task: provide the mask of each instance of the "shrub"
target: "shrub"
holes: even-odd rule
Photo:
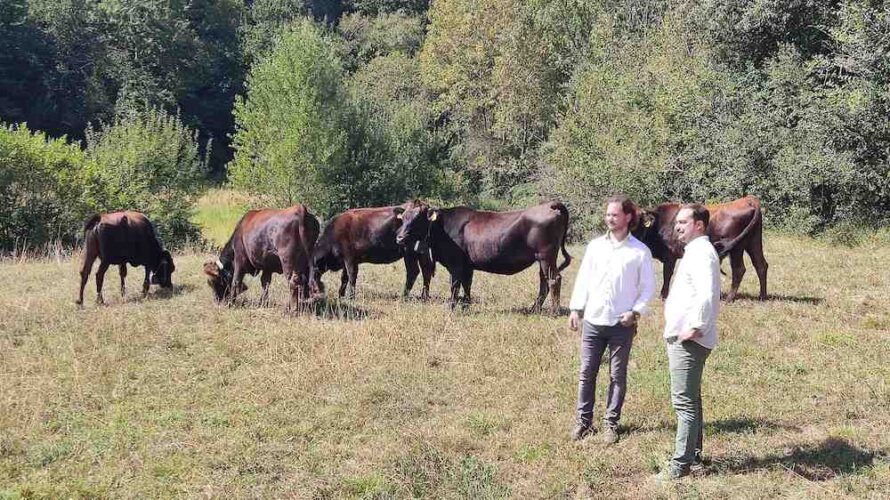
[[[29,130],[27,125],[0,125],[0,249],[5,250],[40,246],[54,240],[70,243],[79,235],[84,216],[90,211],[82,199],[84,154],[76,145],[68,144],[65,138],[51,139],[42,132]]]
[[[155,225],[165,245],[176,248],[187,242],[200,240],[200,231],[190,220],[196,195],[202,186],[207,167],[199,152],[196,132],[183,125],[180,120],[159,110],[148,111],[126,115],[101,128],[91,128],[87,133],[88,181],[85,195],[87,203],[97,211],[110,211],[130,209],[146,213]]]

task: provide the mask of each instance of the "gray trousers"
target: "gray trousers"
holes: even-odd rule
[[[696,453],[701,453],[703,442],[703,415],[701,395],[701,385],[703,369],[710,350],[693,341],[682,342],[675,340],[668,341],[667,348],[671,381],[671,397],[678,421],[675,445],[675,452],[671,462],[673,468],[686,469],[693,463]]]
[[[627,369],[632,342],[637,327],[625,327],[618,324],[611,326],[594,325],[584,321],[582,326],[581,345],[581,358],[579,378],[577,413],[577,421],[579,425],[590,426],[592,422],[596,380],[602,358],[607,346],[609,350],[610,378],[607,407],[604,417],[605,424],[614,428],[618,425],[626,393]]]

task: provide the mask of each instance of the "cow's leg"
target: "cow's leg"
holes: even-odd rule
[[[449,303],[450,308],[454,309],[458,301],[459,291],[460,291],[461,283],[458,272],[450,272],[451,285],[450,283],[451,293]]]
[[[356,284],[358,272],[358,265],[356,262],[349,260],[344,260],[344,268],[347,273],[348,277],[348,284],[346,290],[346,295],[348,299],[354,299],[356,292]]]
[[[83,305],[83,293],[97,255],[96,253],[92,252],[88,244],[85,254],[84,261],[80,272],[81,280],[78,298],[76,301],[77,305]]]
[[[554,261],[551,264],[548,281],[551,297],[551,313],[554,315],[558,315],[560,311],[561,274],[560,276],[554,257]]]
[[[267,303],[269,295],[269,290],[270,284],[272,277],[272,271],[268,270],[263,270],[260,278],[261,288],[261,292],[260,303],[264,305]]]
[[[241,291],[243,284],[244,273],[236,258],[233,265],[233,276],[231,284],[227,294],[227,302],[232,303]]]
[[[661,294],[662,299],[666,299],[668,295],[671,279],[674,269],[676,260],[671,256],[664,261],[663,266],[663,284]]]
[[[341,274],[341,284],[338,293],[338,297],[343,298],[345,295],[348,284],[349,279],[347,271],[346,272],[345,266]]]
[[[744,250],[740,248],[730,251],[730,261],[732,276],[730,291],[726,298],[727,302],[731,302],[735,300],[741,282],[746,271],[743,258]]]
[[[123,298],[126,294],[125,284],[125,280],[127,273],[126,263],[119,265],[120,285],[121,295]]]
[[[96,274],[97,299],[97,303],[104,304],[104,299],[102,294],[102,290],[104,281],[104,277],[107,270],[109,266],[109,264],[105,262],[101,262]]]
[[[404,258],[404,261],[406,269],[406,280],[405,287],[403,291],[403,299],[407,299],[419,273],[420,273],[420,268],[417,256],[409,252]]]
[[[468,265],[468,270],[464,274],[461,280],[461,284],[463,288],[464,294],[461,301],[465,308],[467,306],[471,303],[471,290],[473,275],[473,270]]]
[[[763,250],[762,238],[758,234],[749,244],[746,249],[758,276],[760,288],[759,300],[767,300],[767,272],[769,267],[764,255]]]
[[[539,293],[531,309],[534,312],[540,312],[549,292],[548,277],[548,264],[544,261],[539,261]]]
[[[145,272],[143,285],[142,290],[143,298],[147,297],[149,291],[150,285],[150,271],[148,267],[149,266],[145,266]]]
[[[421,294],[421,300],[429,300],[429,290],[430,284],[435,268],[435,262],[429,258],[424,256],[418,258],[423,280],[423,286]]]

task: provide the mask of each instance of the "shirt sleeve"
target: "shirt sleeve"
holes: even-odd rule
[[[587,247],[577,275],[576,275],[569,307],[572,310],[580,311],[584,309],[588,298],[589,288],[589,283],[592,273],[592,268],[595,258],[595,247],[592,242]]]
[[[698,251],[695,256],[686,255],[703,262],[697,263],[688,267],[691,280],[692,295],[689,299],[689,312],[683,330],[688,331],[694,329],[700,330],[713,320],[715,294],[713,288],[715,283],[719,284],[719,263],[715,263],[711,255],[705,254],[700,256]],[[719,301],[719,291],[716,295]]]
[[[639,292],[632,310],[642,315],[649,313],[649,308],[648,304],[652,299],[655,289],[655,282],[654,271],[651,252],[648,248],[644,248],[640,270],[639,281]]]

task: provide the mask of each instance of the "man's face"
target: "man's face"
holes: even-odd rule
[[[702,221],[694,221],[692,209],[681,209],[678,213],[675,222],[675,231],[678,238],[684,244],[689,242],[693,239],[704,234],[703,225]]]
[[[630,222],[632,220],[633,214],[624,212],[620,203],[613,203],[615,202],[607,204],[606,211],[604,218],[608,229],[613,232],[623,232],[627,229]]]

